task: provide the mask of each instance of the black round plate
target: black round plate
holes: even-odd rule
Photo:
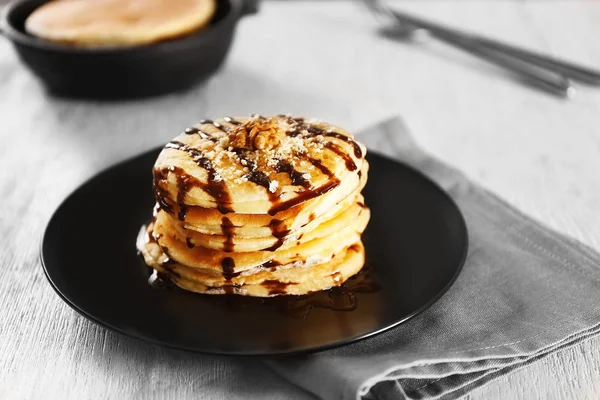
[[[356,341],[384,331],[405,321],[429,307],[448,289],[460,271],[466,255],[468,238],[465,222],[458,208],[445,192],[424,176],[407,166],[374,154],[369,154],[370,170],[368,183],[363,193],[373,215],[364,236],[367,255],[367,265],[371,266],[381,287],[373,293],[356,293],[356,308],[352,311],[338,311],[316,307],[303,317],[286,314],[269,305],[233,306],[237,300],[227,296],[212,296],[189,293],[182,290],[153,287],[147,283],[150,271],[137,254],[135,243],[140,228],[150,217],[154,201],[151,189],[151,169],[160,149],[156,149],[110,168],[85,183],[66,199],[50,220],[42,244],[42,261],[47,277],[58,294],[79,313],[104,326],[127,335],[163,345],[197,352],[234,355],[267,355],[299,353],[326,349]]]

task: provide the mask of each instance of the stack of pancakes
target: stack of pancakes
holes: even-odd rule
[[[205,120],[187,130],[164,147],[154,166],[154,192],[157,202],[153,219],[138,240],[138,247],[148,265],[183,289],[201,293],[216,294],[228,293],[264,297],[287,294],[301,295],[338,286],[362,269],[365,258],[361,236],[371,216],[360,193],[367,180],[368,164],[365,159],[366,150],[349,132],[327,123],[286,116],[264,117],[255,115],[248,118],[226,118],[216,121]]]

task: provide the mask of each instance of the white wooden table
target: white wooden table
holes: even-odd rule
[[[0,281],[0,399],[163,398],[313,398],[310,394],[290,385],[252,359],[233,364],[229,359],[193,355],[155,347],[107,331],[78,316],[58,298],[45,280],[38,259],[40,240],[45,223],[62,198],[88,177],[108,165],[163,142],[201,117],[229,114],[288,112],[326,119],[357,130],[393,114],[402,114],[418,141],[433,154],[454,165],[519,208],[556,229],[600,249],[600,90],[581,86],[575,99],[566,101],[526,88],[498,69],[440,44],[409,45],[382,39],[373,34],[376,24],[361,8],[351,2],[284,2],[265,2],[259,15],[243,20],[226,67],[209,82],[183,94],[136,102],[95,104],[49,98],[32,75],[19,64],[7,41],[0,38],[0,266],[3,277]],[[600,67],[600,3],[589,1],[480,2],[457,1],[395,2],[399,8]],[[467,396],[472,399],[543,398],[567,399],[598,398],[600,389],[600,337],[578,345],[493,382]],[[90,245],[90,253],[103,251],[101,242]]]

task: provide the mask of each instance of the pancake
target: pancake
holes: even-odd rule
[[[365,158],[366,148],[354,140],[351,133],[329,123],[281,115],[273,117],[255,116],[202,121],[168,143],[158,156],[153,169],[153,190],[157,201],[152,222],[140,233],[137,246],[147,265],[183,289],[206,294],[233,294],[264,297],[283,295],[302,295],[341,285],[363,268],[365,257],[361,236],[371,217],[361,192],[367,182],[369,166]]]
[[[365,257],[363,244],[359,241],[346,247],[334,257],[325,262],[303,267],[295,266],[280,266],[264,268],[252,274],[246,275],[239,275],[229,280],[224,280],[220,274],[211,274],[205,271],[187,267],[179,263],[170,261],[164,262],[167,258],[158,250],[155,257],[148,252],[142,252],[146,263],[183,289],[206,294],[235,294],[262,297],[269,297],[281,295],[302,295],[328,289],[341,284],[360,271],[364,264]]]
[[[333,208],[331,213],[315,219],[298,229],[294,230],[289,230],[277,223],[267,228],[268,232],[267,236],[256,237],[250,238],[238,235],[237,230],[244,227],[223,226],[223,234],[215,235],[209,235],[186,229],[173,219],[168,220],[169,229],[177,236],[177,240],[185,242],[189,248],[197,246],[229,252],[249,252],[266,250],[271,252],[278,249],[282,250],[290,247],[299,245],[315,238],[333,234],[338,230],[344,229],[349,222],[359,217],[363,210],[364,199],[359,194],[358,199],[354,197],[340,203],[343,207]]]
[[[270,297],[284,295],[304,295],[328,289],[340,285],[348,279],[358,273],[363,266],[365,260],[364,247],[358,242],[355,246],[350,246],[343,256],[337,260],[332,260],[326,264],[321,264],[312,268],[302,271],[302,275],[297,275],[297,279],[284,280],[285,278],[266,279],[259,283],[251,283],[239,285],[208,286],[199,281],[167,273],[175,284],[183,289],[206,294],[234,294],[259,297]],[[284,271],[297,273],[297,270],[284,270]]]
[[[281,116],[266,118],[257,116],[250,118],[225,119],[214,121],[204,121],[186,131],[167,144],[159,155],[154,167],[155,194],[161,206],[174,202],[182,206],[197,206],[233,213],[274,215],[300,205],[324,195],[332,196],[340,200],[359,184],[366,148],[354,140],[351,133],[328,123]]]
[[[270,236],[273,230],[273,220],[277,220],[279,230],[285,230],[294,231],[317,219],[331,215],[343,208],[356,201],[356,197],[360,193],[367,181],[368,164],[365,160],[361,169],[360,185],[353,188],[351,192],[338,202],[337,196],[323,196],[307,201],[300,206],[288,209],[272,216],[268,214],[252,214],[230,213],[226,216],[236,236],[248,238]],[[185,206],[185,218],[181,225],[187,229],[210,235],[216,235],[223,234],[223,220],[224,214],[217,210],[194,206]],[[178,205],[165,199],[175,216],[179,215],[180,209]],[[352,189],[349,184],[346,189]]]
[[[310,240],[294,242],[294,246],[279,249],[275,251],[237,252],[226,252],[198,246],[190,248],[186,242],[179,240],[176,234],[168,231],[168,218],[165,213],[159,212],[151,229],[149,241],[154,240],[169,259],[190,267],[200,269],[208,269],[221,274],[235,274],[267,264],[286,265],[293,263],[297,265],[304,265],[328,260],[343,247],[351,245],[360,239],[360,235],[365,228],[370,217],[370,210],[357,207],[359,211],[351,220],[343,219],[331,221],[317,231],[308,236]],[[328,235],[324,235],[318,231],[327,231]],[[228,262],[231,266],[228,270],[226,266]]]
[[[113,47],[141,45],[181,36],[200,29],[209,23],[216,9],[216,0],[53,0],[35,9],[25,21],[25,29],[29,34],[52,41],[86,47]]]

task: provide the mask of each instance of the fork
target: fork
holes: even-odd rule
[[[600,71],[578,65],[546,55],[527,50],[492,39],[440,25],[390,8],[377,0],[362,0],[365,5],[376,15],[392,19],[396,28],[400,28],[402,33],[409,38],[417,30],[423,31],[440,40],[502,67],[521,76],[528,83],[536,86],[548,92],[564,97],[571,97],[575,94],[575,90],[571,85],[570,79],[596,86],[600,86]]]

